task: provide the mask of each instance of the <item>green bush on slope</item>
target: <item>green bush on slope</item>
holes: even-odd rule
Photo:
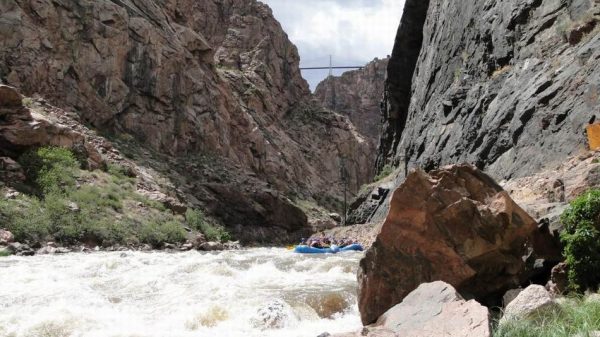
[[[600,282],[600,190],[591,190],[572,201],[569,207],[561,216],[561,221],[566,228],[561,235],[561,240],[564,246],[564,254],[569,270],[568,277],[570,290],[580,292],[589,289],[597,289]]]
[[[83,241],[107,245],[115,244],[146,243],[157,246],[165,242],[177,243],[185,240],[185,232],[183,228],[183,218],[175,215],[161,204],[144,197],[135,191],[135,179],[126,176],[125,170],[115,166],[109,166],[108,172],[95,171],[91,172],[81,170],[72,152],[67,149],[55,147],[44,147],[25,154],[18,160],[25,169],[29,181],[39,191],[38,195],[21,195],[15,199],[0,199],[0,219],[5,227],[13,233],[18,242],[35,242],[47,239],[55,240],[64,244],[72,244]],[[140,203],[140,207],[130,207]]]
[[[215,225],[209,222],[206,218],[204,214],[199,210],[188,209],[185,215],[187,223],[193,228],[202,232],[205,236],[207,240],[212,241],[216,241],[225,242],[231,240],[231,235],[226,229],[221,226]]]

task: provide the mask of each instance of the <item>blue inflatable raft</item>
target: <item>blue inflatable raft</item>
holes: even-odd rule
[[[343,247],[339,247],[334,245],[330,248],[317,248],[311,247],[304,245],[299,245],[295,247],[294,251],[295,253],[310,254],[333,254],[341,252],[350,251],[363,251],[363,246],[359,244],[354,244]]]

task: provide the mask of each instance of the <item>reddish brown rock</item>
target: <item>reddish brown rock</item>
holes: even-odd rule
[[[340,76],[332,76],[319,83],[315,91],[315,95],[322,103],[326,107],[343,115],[348,116],[359,132],[365,136],[375,148],[379,140],[382,124],[382,115],[380,109],[380,104],[384,90],[385,77],[389,58],[383,59],[376,59],[371,62],[361,69],[346,72]]]
[[[421,171],[412,172],[406,180],[393,194],[389,213],[375,242],[360,262],[359,275],[359,307],[363,324],[374,323],[381,314],[402,300],[421,283],[442,280],[456,287],[459,291],[471,294],[478,298],[485,298],[491,295],[501,296],[503,291],[519,286],[527,277],[526,266],[522,258],[528,251],[528,240],[538,235],[536,222],[512,200],[506,192],[488,176],[470,165],[449,166],[427,174]]]
[[[23,97],[12,87],[0,84],[0,107],[16,108],[22,106],[22,101]]]
[[[212,204],[221,198],[210,189],[211,184],[227,185],[222,188],[243,195],[251,213],[220,219],[228,226],[246,225],[245,218],[254,216],[256,208],[262,207],[260,196],[270,189],[301,199],[328,200],[341,198],[342,192],[339,166],[341,158],[346,158],[352,193],[371,178],[370,148],[367,140],[358,132],[346,117],[323,108],[312,96],[306,82],[300,75],[298,52],[274,17],[269,6],[254,0],[197,1],[193,0],[45,1],[12,0],[0,6],[0,59],[5,60],[0,68],[0,81],[19,88],[26,96],[41,95],[57,107],[76,112],[87,125],[117,136],[116,147],[145,157],[145,150],[154,156],[144,162],[153,170],[166,172],[174,195],[197,207],[214,209]],[[266,231],[281,224],[272,222],[271,217],[256,219]],[[284,210],[291,207],[289,199],[277,198]],[[225,199],[220,209],[237,208],[235,204]],[[282,226],[295,225],[298,221],[290,218]],[[202,156],[212,162],[198,163]],[[106,156],[112,156],[112,150],[107,149]],[[269,210],[260,210],[259,214],[268,214]],[[220,217],[214,211],[209,216]]]

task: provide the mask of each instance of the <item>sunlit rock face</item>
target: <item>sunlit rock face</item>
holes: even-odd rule
[[[382,124],[381,105],[381,101],[384,90],[385,79],[389,58],[383,59],[376,59],[367,64],[364,68],[346,72],[340,76],[332,76],[327,78],[318,85],[315,91],[315,95],[322,103],[326,107],[341,114],[348,116],[359,132],[365,136],[376,147],[379,140]]]
[[[452,285],[459,291],[474,297],[484,303],[527,281],[531,275],[530,263],[539,258],[559,262],[561,258],[560,249],[552,244],[552,239],[548,232],[539,231],[535,221],[511,199],[509,195],[487,175],[470,165],[457,165],[435,170],[428,174],[422,171],[412,172],[403,184],[393,192],[389,213],[374,243],[361,261],[359,271],[359,306],[362,320],[365,325],[373,323],[387,310],[401,301],[422,283],[442,280]]]
[[[0,3],[0,81],[15,87],[26,96],[39,94],[55,105],[78,113],[84,122],[118,139],[129,139],[159,155],[167,155],[151,162],[155,170],[162,163],[170,163],[160,169],[168,172],[182,201],[201,205],[230,226],[247,225],[243,220],[250,218],[251,226],[276,227],[304,227],[307,223],[301,215],[289,223],[266,208],[270,205],[281,205],[284,211],[291,197],[333,200],[341,196],[340,161],[344,157],[354,192],[371,177],[372,165],[366,153],[371,152],[368,142],[345,117],[325,109],[311,96],[307,83],[300,75],[298,52],[273,16],[269,7],[257,1],[230,0],[217,2],[184,0],[66,1],[38,1],[11,0]],[[241,205],[230,202],[222,195],[234,195],[244,201]],[[226,220],[219,212],[229,205],[234,209]]]
[[[530,175],[545,167],[551,167],[586,148],[585,126],[599,118],[600,48],[600,3],[592,0],[546,1],[484,1],[456,2],[408,0],[389,64],[384,104],[385,122],[378,158],[378,169],[391,162],[397,166],[420,167],[428,170],[448,164],[466,162],[473,164],[499,179]]]

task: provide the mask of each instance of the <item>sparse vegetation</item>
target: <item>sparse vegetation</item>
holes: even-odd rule
[[[12,254],[9,251],[5,250],[0,250],[0,257],[4,257],[9,256]]]
[[[569,41],[569,36],[573,30],[578,27],[590,24],[594,24],[597,20],[591,12],[590,12],[576,20],[572,20],[571,18],[566,18],[560,21],[556,26],[556,34],[565,42]]]
[[[379,173],[374,179],[374,181],[379,181],[385,178],[394,172],[394,168],[390,165],[389,164],[385,165]]]
[[[211,223],[200,210],[187,209],[185,216],[188,225],[204,234],[207,240],[212,241],[218,241],[223,242],[231,240],[231,235],[224,227]]]
[[[147,243],[159,247],[163,242],[177,243],[185,240],[184,219],[168,210],[159,202],[153,201],[135,191],[135,179],[128,176],[127,169],[113,165],[108,166],[107,172],[97,171],[91,172],[79,169],[79,164],[70,150],[56,147],[45,147],[24,154],[19,160],[26,170],[27,178],[36,191],[31,195],[22,194],[15,199],[0,199],[0,216],[3,220],[3,225],[14,234],[17,241],[24,242],[33,242],[47,240],[55,240],[64,244],[72,244],[83,241],[96,243],[102,245]]]
[[[30,98],[28,97],[26,97],[22,99],[22,102],[23,106],[28,107],[29,107],[29,108],[33,106],[34,101]]]
[[[569,270],[568,277],[570,290],[581,292],[590,288],[597,289],[600,284],[600,234],[599,230],[600,222],[600,190],[591,190],[572,201],[569,207],[561,216],[561,221],[565,227],[564,231],[561,235],[561,240],[564,246],[564,254]]]
[[[458,67],[460,68],[455,69],[454,75],[454,79],[455,83],[460,82],[462,78],[463,71],[462,67]]]
[[[495,79],[507,73],[511,70],[512,70],[512,66],[508,65],[506,65],[497,69],[492,72],[491,77],[493,79]]]
[[[571,337],[575,336],[588,337],[592,331],[600,330],[600,302],[594,301],[586,301],[582,298],[570,299],[563,302],[558,310],[548,310],[542,311],[532,317],[524,318],[505,322],[497,326],[494,332],[493,336],[498,337]]]

